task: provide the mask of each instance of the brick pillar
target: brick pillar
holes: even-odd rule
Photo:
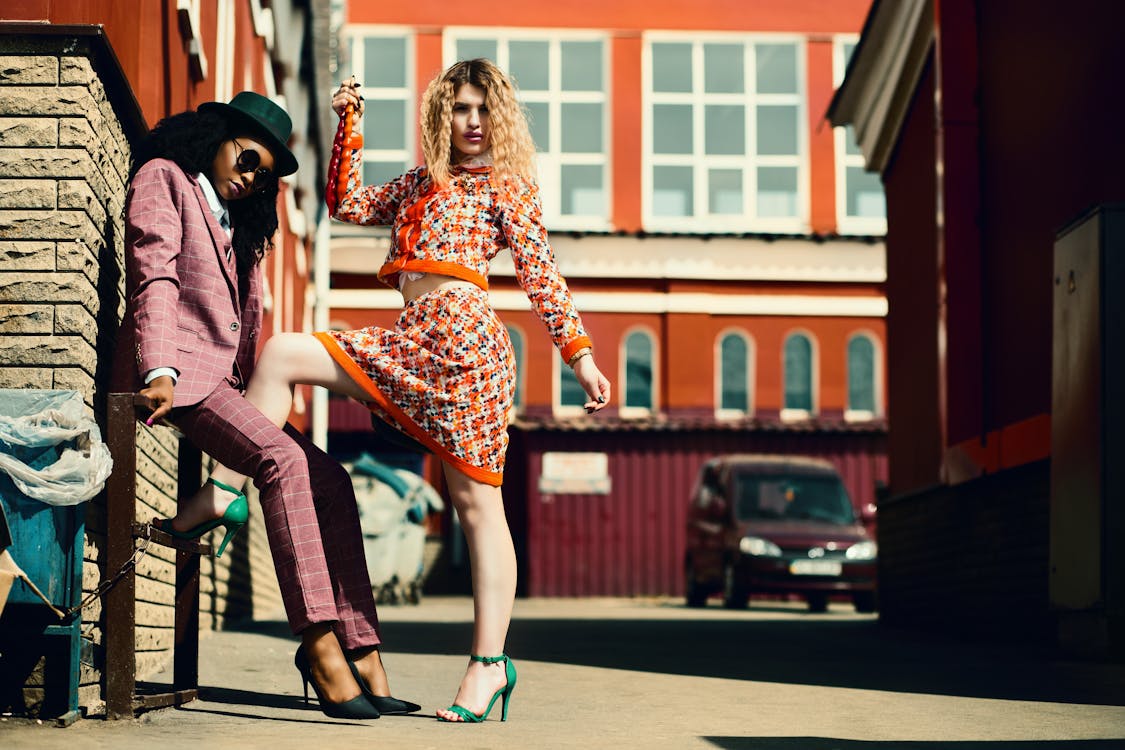
[[[124,120],[107,95],[107,86],[116,87],[116,100],[127,83],[116,68],[106,64],[105,41],[98,35],[5,32],[0,34],[0,387],[79,390],[90,407],[102,413],[112,351],[123,303],[123,208],[131,150],[122,122],[139,122],[135,113],[124,112]],[[83,669],[79,702],[88,708],[100,704],[100,602],[83,611],[83,629],[91,638]],[[100,565],[104,552],[104,504],[99,497],[88,505],[82,588],[92,590],[105,574]],[[34,674],[25,689],[25,701],[34,706],[39,677]]]

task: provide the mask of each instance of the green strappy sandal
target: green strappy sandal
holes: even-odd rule
[[[237,495],[229,504],[221,517],[204,522],[186,531],[178,531],[172,528],[170,519],[154,519],[152,526],[176,538],[184,540],[195,540],[218,526],[224,526],[225,534],[219,546],[215,556],[220,558],[231,540],[246,524],[249,514],[246,496],[236,488],[219,481],[209,478],[205,481],[225,491]]]
[[[450,706],[448,710],[460,716],[465,723],[479,723],[486,720],[497,698],[502,698],[502,706],[501,721],[506,721],[508,714],[510,696],[515,686],[517,678],[516,669],[506,653],[493,657],[486,657],[475,655],[470,655],[470,660],[488,665],[501,662],[505,663],[506,683],[492,697],[486,709],[478,715],[456,704]],[[451,721],[446,719],[438,717],[443,721]]]

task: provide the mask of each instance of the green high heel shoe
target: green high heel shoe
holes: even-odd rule
[[[475,655],[470,655],[471,661],[478,662],[488,665],[504,661],[505,667],[506,681],[505,685],[494,693],[486,709],[478,715],[456,704],[451,705],[448,710],[458,715],[465,723],[479,723],[486,720],[498,698],[502,699],[501,721],[506,721],[508,714],[510,696],[514,689],[517,677],[516,670],[512,662],[506,654],[493,657],[486,657]],[[440,721],[450,721],[450,720],[439,717]]]
[[[247,500],[244,494],[234,487],[208,477],[206,482],[236,495],[235,499],[229,504],[221,517],[201,523],[189,530],[180,532],[171,527],[171,519],[155,519],[152,525],[162,531],[176,538],[184,540],[194,540],[199,538],[204,534],[219,526],[223,526],[225,530],[225,535],[216,553],[216,557],[221,557],[230,541],[243,527],[248,519],[249,513]]]

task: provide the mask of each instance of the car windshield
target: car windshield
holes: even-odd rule
[[[818,476],[766,475],[745,473],[735,475],[734,480],[736,514],[739,520],[764,519],[813,520],[842,525],[854,523],[855,515],[845,488],[839,478],[828,476]]]

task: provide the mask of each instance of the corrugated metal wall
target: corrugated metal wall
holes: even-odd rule
[[[857,507],[874,501],[874,482],[887,480],[886,436],[883,430],[825,432],[801,430],[660,429],[581,430],[512,426],[505,494],[520,559],[521,593],[531,596],[605,596],[680,595],[683,590],[682,562],[684,553],[686,506],[699,465],[717,454],[748,452],[808,455],[826,459],[838,466]],[[607,453],[612,486],[609,494],[540,494],[538,484],[544,451],[590,451]]]

